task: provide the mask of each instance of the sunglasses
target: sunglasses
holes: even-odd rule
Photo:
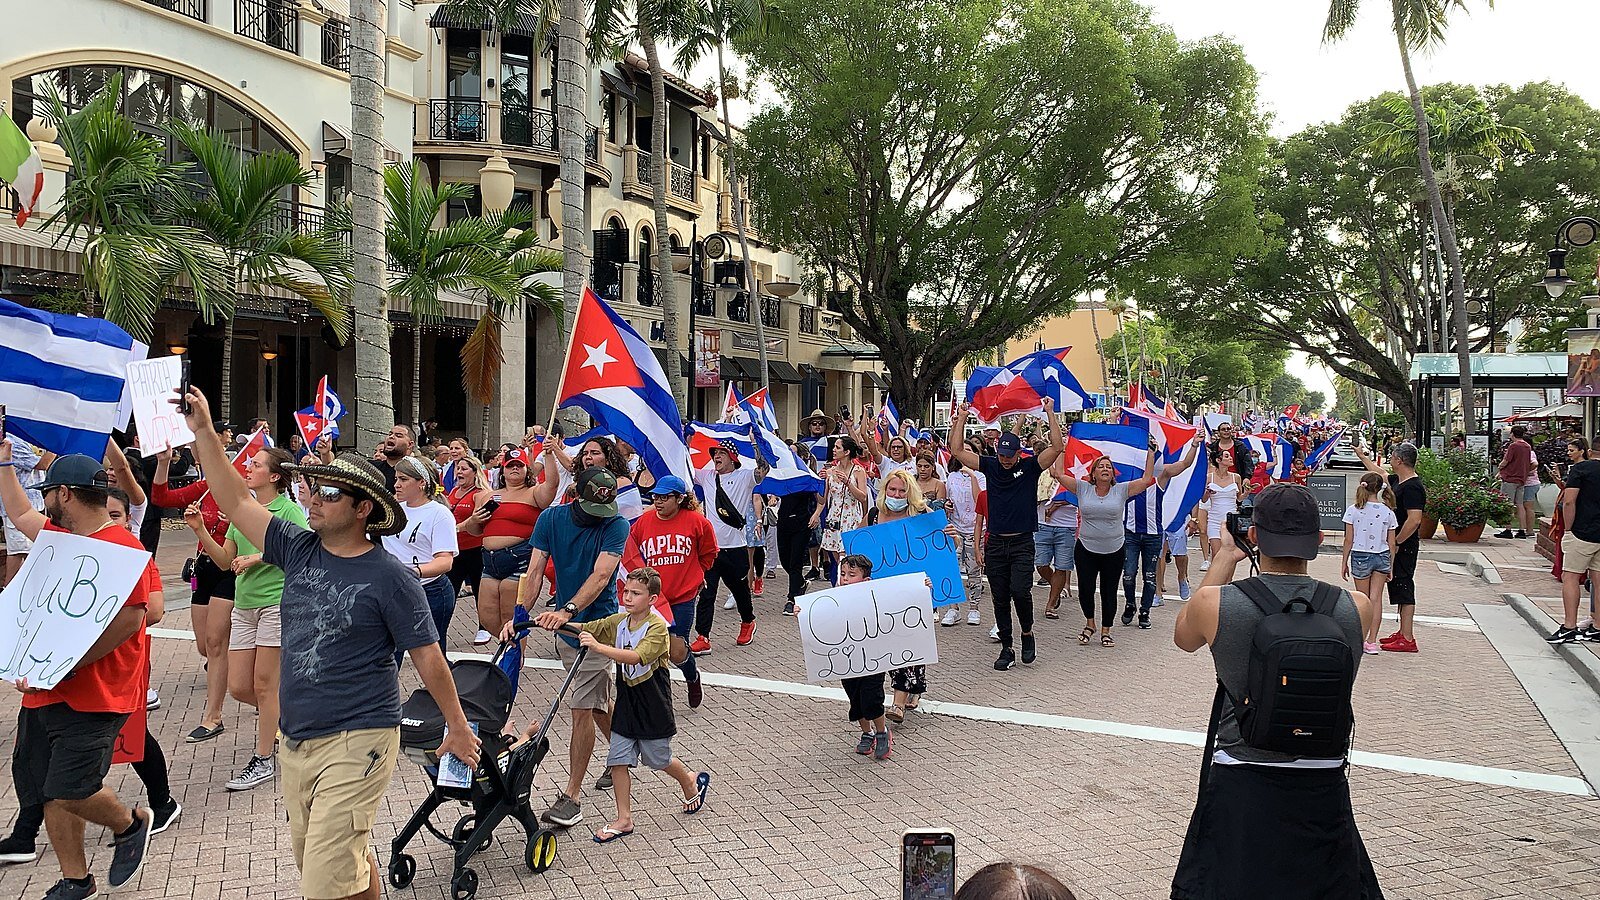
[[[337,502],[341,496],[349,497],[354,501],[361,499],[358,495],[336,484],[328,483],[320,483],[315,480],[309,480],[309,486],[316,496],[325,502]]]

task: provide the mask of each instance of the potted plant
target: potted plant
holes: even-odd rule
[[[1436,494],[1430,491],[1425,514],[1430,514],[1444,527],[1447,539],[1453,542],[1476,542],[1480,538],[1485,525],[1489,520],[1511,513],[1510,504],[1499,493],[1484,486],[1478,478],[1461,478],[1446,485]]]
[[[1437,531],[1439,521],[1434,512],[1434,502],[1436,498],[1441,498],[1455,479],[1455,473],[1449,461],[1427,448],[1420,448],[1418,452],[1417,472],[1422,481],[1428,497],[1428,502],[1424,509],[1418,533],[1422,539],[1431,539]]]

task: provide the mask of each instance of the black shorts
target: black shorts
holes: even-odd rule
[[[195,561],[193,569],[195,579],[191,602],[195,606],[207,606],[213,598],[231,601],[235,598],[235,573],[220,568],[208,556],[201,554]]]
[[[849,719],[853,722],[864,720],[874,720],[884,715],[885,679],[884,674],[880,674],[842,679],[841,686],[845,692],[849,701]]]
[[[117,737],[129,715],[121,713],[88,713],[75,711],[63,702],[43,707],[22,709],[19,714],[17,736],[12,769],[19,802],[24,807],[54,800],[83,800],[99,791],[109,770]]]
[[[1416,601],[1415,574],[1420,546],[1417,541],[1399,543],[1392,567],[1391,579],[1388,586],[1389,602],[1394,606],[1415,605]]]
[[[1276,900],[1380,900],[1383,896],[1354,819],[1345,769],[1291,769],[1244,765],[1213,765],[1192,817],[1175,872],[1170,896],[1175,900],[1234,900],[1251,896]]]
[[[498,581],[515,580],[526,574],[530,562],[531,548],[528,543],[524,542],[505,548],[494,549],[482,548],[482,577]]]

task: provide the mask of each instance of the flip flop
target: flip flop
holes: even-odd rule
[[[617,830],[608,824],[593,836],[593,842],[601,844],[609,843],[632,834],[634,829],[622,830]]]
[[[698,790],[696,797],[692,800],[684,801],[683,805],[685,814],[693,815],[702,809],[708,792],[711,779],[709,772],[699,772],[696,777],[696,783]]]

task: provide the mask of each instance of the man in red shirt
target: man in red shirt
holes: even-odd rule
[[[142,867],[151,832],[151,810],[127,808],[103,782],[110,768],[116,739],[128,717],[145,702],[144,676],[149,662],[145,631],[148,579],[141,578],[110,623],[63,681],[50,690],[29,687],[24,679],[15,685],[24,693],[12,769],[20,804],[44,804],[46,828],[64,877],[46,894],[47,900],[84,900],[97,894],[96,882],[88,870],[84,847],[85,821],[109,828],[116,838],[107,882],[112,890],[128,885]],[[99,462],[83,454],[58,458],[39,488],[44,497],[45,513],[33,510],[13,469],[11,441],[0,440],[0,503],[15,526],[31,540],[46,530],[65,532],[143,550],[136,536],[111,521],[107,509],[108,475]]]
[[[657,480],[651,490],[652,511],[641,515],[631,526],[622,563],[624,569],[629,571],[645,566],[653,567],[661,577],[661,593],[674,612],[668,629],[672,637],[670,656],[684,674],[690,708],[701,706],[702,685],[693,653],[687,653],[688,632],[695,622],[696,600],[717,558],[718,545],[712,523],[702,514],[684,479],[667,474]]]
[[[1498,471],[1501,492],[1513,505],[1519,527],[1514,534],[1509,527],[1494,535],[1499,538],[1525,538],[1537,531],[1536,517],[1531,504],[1538,485],[1529,485],[1528,481],[1536,473],[1537,463],[1531,444],[1527,440],[1528,427],[1519,424],[1512,427],[1510,441],[1505,445]]]

